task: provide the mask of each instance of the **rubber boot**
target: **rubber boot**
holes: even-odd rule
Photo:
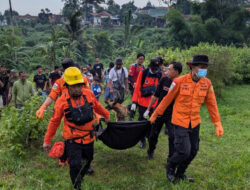
[[[174,182],[176,178],[175,177],[175,171],[176,167],[173,163],[169,162],[168,162],[166,166],[166,176],[167,178],[170,182]]]
[[[188,177],[185,175],[185,172],[186,168],[177,168],[176,176],[175,176],[177,181],[181,180],[185,180],[189,182],[194,182],[194,178]]]
[[[94,170],[90,167],[89,167],[86,173],[88,175],[92,175],[94,172]]]
[[[146,141],[144,137],[140,142],[139,148],[140,147],[142,149],[144,149],[146,146]]]
[[[154,151],[150,151],[148,148],[147,153],[148,160],[153,160],[154,158]]]

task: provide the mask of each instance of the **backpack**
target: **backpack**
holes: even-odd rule
[[[143,73],[142,75],[141,86],[145,83],[145,80],[149,72],[149,69],[145,69],[142,71]],[[160,72],[157,72],[159,73],[155,73],[157,74],[156,79],[157,77],[159,81],[160,80],[162,76]]]
[[[146,97],[150,96],[154,94],[156,90],[156,86],[154,85],[149,86],[147,87],[143,87],[143,85],[145,82],[145,80],[148,74],[149,70],[150,69],[145,69],[147,70],[144,70],[142,75],[141,86],[140,91],[141,89],[141,95],[142,97]],[[156,74],[155,80],[157,77],[159,81],[161,77],[161,73],[159,72],[157,73]]]

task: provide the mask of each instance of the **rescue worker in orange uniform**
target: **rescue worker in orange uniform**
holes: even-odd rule
[[[166,171],[167,179],[172,182],[179,180],[186,180],[193,182],[194,178],[188,178],[185,176],[185,172],[188,166],[195,157],[199,148],[199,132],[201,120],[200,115],[200,109],[203,103],[206,103],[207,108],[211,118],[212,123],[214,123],[216,130],[216,136],[218,137],[222,136],[224,132],[222,126],[218,110],[214,90],[211,81],[206,76],[207,72],[207,68],[210,63],[206,55],[195,55],[192,62],[186,63],[191,67],[191,72],[174,80],[167,95],[163,99],[150,118],[150,122],[154,123],[158,116],[163,114],[166,109],[171,103],[173,100],[175,101],[173,109],[172,122],[174,129],[174,154],[167,160]]]
[[[51,105],[60,95],[67,93],[67,89],[65,85],[64,86],[65,82],[63,77],[59,79],[54,83],[54,84],[49,95],[46,99],[42,106],[37,110],[36,115],[39,119],[42,119],[43,118],[43,114],[47,107]],[[75,64],[71,58],[67,58],[63,60],[62,65],[62,66],[65,71],[68,67],[72,67],[76,65]],[[83,77],[84,83],[84,88],[85,88],[89,89],[89,85],[88,81],[86,77]]]
[[[147,108],[150,102],[151,98],[155,91],[162,74],[159,70],[159,64],[158,59],[151,59],[150,63],[147,69],[140,71],[139,75],[137,79],[136,84],[132,98],[132,101],[131,110],[134,111],[136,110],[136,106],[138,105],[139,113],[138,121],[146,120],[143,115]],[[146,144],[146,142],[145,138],[143,138],[140,143],[140,148],[145,148]],[[157,104],[157,100],[152,106],[153,109]],[[152,112],[151,108],[150,112]]]
[[[68,90],[68,93],[64,93],[56,102],[54,108],[54,114],[50,120],[49,124],[44,140],[43,149],[48,153],[51,146],[51,141],[55,135],[57,130],[60,125],[62,117],[64,119],[64,123],[62,135],[65,140],[65,150],[68,162],[70,166],[70,176],[75,189],[81,189],[81,185],[82,179],[86,173],[88,169],[93,158],[94,147],[95,133],[93,125],[96,117],[95,113],[102,115],[105,119],[107,123],[110,116],[108,112],[95,97],[91,90],[87,89],[83,89],[84,83],[81,72],[78,68],[74,67],[70,67],[65,70],[64,77],[66,86]]]

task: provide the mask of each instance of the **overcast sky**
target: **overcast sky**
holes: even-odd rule
[[[22,15],[26,14],[37,15],[43,7],[44,8],[49,8],[53,14],[59,14],[63,7],[63,3],[62,0],[12,0],[12,8],[17,11]],[[9,0],[0,0],[0,11],[3,15],[4,10],[9,9]],[[134,0],[135,4],[137,7],[141,7],[145,6],[148,1],[146,0]],[[131,0],[115,0],[115,2],[121,5],[130,1]],[[163,4],[159,4],[159,0],[150,0],[153,5],[158,6]]]

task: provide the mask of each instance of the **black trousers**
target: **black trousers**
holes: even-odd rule
[[[196,156],[199,149],[199,133],[200,125],[196,126],[197,127],[193,128],[192,129],[190,125],[189,128],[179,127],[181,126],[174,125],[174,152],[172,156],[168,159],[168,165],[173,168],[177,168],[177,172],[176,175],[180,175],[184,174],[188,166],[195,157]]]
[[[68,160],[70,167],[70,175],[72,183],[74,186],[74,188],[78,189],[81,187],[81,183],[83,178],[87,171],[90,166],[92,159],[93,161],[94,148],[94,144],[93,142],[89,144],[83,144],[75,143],[74,141],[70,140],[68,141],[66,141],[66,152]]]
[[[138,121],[139,121],[148,120],[143,117],[143,116],[145,112],[147,109],[147,107],[145,107],[138,105],[138,110],[139,114]],[[153,109],[151,109],[149,115],[150,117],[153,111]],[[140,140],[143,142],[145,142],[145,137]]]
[[[158,138],[161,130],[165,122],[166,127],[168,130],[169,148],[168,160],[173,154],[174,152],[174,127],[171,122],[171,116],[165,115],[162,116],[157,118],[156,122],[153,125],[151,129],[151,131],[148,141],[149,139],[149,147],[148,151],[151,153],[153,153],[155,149],[158,142]]]
[[[132,84],[130,82],[129,85],[129,89],[132,96],[133,96],[134,88]]]

